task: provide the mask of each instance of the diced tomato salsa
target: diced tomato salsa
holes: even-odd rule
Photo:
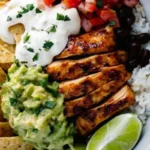
[[[118,18],[116,13],[113,9],[113,8],[118,7],[122,5],[126,5],[129,7],[133,7],[137,4],[139,0],[62,0],[62,2],[66,9],[75,8],[77,8],[81,15],[81,22],[82,26],[87,32],[91,30],[92,28],[96,26],[100,26],[106,24],[108,24],[115,28],[119,27],[120,26]],[[46,6],[51,7],[56,0],[43,0]]]

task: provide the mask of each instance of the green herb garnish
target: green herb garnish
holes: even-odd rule
[[[35,128],[31,131],[37,133],[38,131],[39,130]]]
[[[39,53],[36,53],[32,59],[33,61],[37,61],[39,57]]]
[[[23,87],[24,86],[30,83],[30,81],[29,80],[25,80],[23,81],[22,82]]]
[[[46,88],[48,84],[48,80],[42,80],[41,82],[40,80],[40,85],[44,88]]]
[[[45,41],[44,45],[43,46],[43,47],[45,50],[46,51],[50,50],[51,48],[54,44],[53,42],[49,41]]]
[[[112,20],[110,20],[108,25],[111,26],[115,26],[116,24],[116,22]]]
[[[98,8],[102,8],[103,7],[103,3],[102,0],[97,0],[97,6]]]
[[[34,109],[31,111],[35,114],[38,115],[46,108],[42,106],[38,107],[40,108]]]
[[[27,48],[27,52],[28,51],[33,53],[34,51],[34,49],[32,48]]]
[[[52,109],[56,106],[56,102],[54,101],[47,101],[44,106],[48,108]]]
[[[48,29],[48,32],[56,32],[57,25],[54,25]]]
[[[25,14],[33,10],[34,9],[34,5],[32,4],[27,4],[26,7],[21,7],[22,10],[20,11],[18,11],[18,13],[16,17],[19,18],[20,18],[24,15],[22,14]]]
[[[42,13],[42,11],[40,9],[36,8],[36,10],[35,10],[37,14]]]
[[[10,103],[11,106],[15,106],[17,103],[17,99],[13,98],[11,98],[9,99]]]
[[[7,21],[11,21],[12,19],[9,15],[7,18]]]
[[[10,78],[8,74],[6,74],[6,77],[7,81],[10,81]]]
[[[15,63],[17,67],[20,67],[21,65],[18,59],[15,58],[14,60],[14,64]]]
[[[30,37],[30,36],[27,32],[23,39],[24,44],[25,43],[29,41]]]
[[[64,17],[64,21],[70,21],[71,20],[67,15]]]
[[[62,21],[70,21],[71,20],[67,15],[65,16],[59,13],[57,13],[57,20]]]

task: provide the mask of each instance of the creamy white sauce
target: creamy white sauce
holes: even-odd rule
[[[150,24],[150,0],[140,0],[140,1],[144,8],[147,18]]]
[[[43,12],[37,14],[35,10],[39,7],[39,2],[39,0],[12,0],[1,10],[0,11],[0,26],[1,24],[0,32],[0,36],[2,39],[4,41],[11,44],[14,44],[15,42],[13,35],[9,32],[8,28],[13,25],[20,23],[22,23],[23,24],[25,28],[25,32],[22,36],[20,43],[16,45],[16,55],[15,53],[16,58],[20,60],[20,61],[27,62],[28,67],[29,66],[38,65],[44,66],[52,62],[53,58],[57,55],[60,54],[65,47],[68,41],[68,36],[78,34],[81,26],[80,23],[80,18],[78,13],[76,9],[75,8],[69,9],[64,10],[61,4],[51,8],[49,8],[45,6],[42,11],[40,8],[39,9]],[[27,4],[34,4],[34,9],[30,11],[27,13],[23,14],[21,18],[16,17],[19,11],[22,11],[22,7],[26,8]],[[67,21],[60,20],[57,20],[57,15],[58,13],[64,15],[62,16],[67,16],[71,19]],[[45,44],[47,40],[53,43],[53,46],[49,49],[47,49],[43,48],[44,42]],[[48,34],[47,30],[51,28],[55,25],[56,27],[56,32],[49,32]],[[24,38],[27,33],[30,37],[28,41],[24,44]],[[33,52],[26,50],[31,47]],[[36,54],[38,55],[37,59],[33,59]],[[7,20],[9,16],[10,21],[7,21]]]

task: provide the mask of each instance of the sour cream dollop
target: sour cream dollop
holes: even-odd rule
[[[0,26],[1,24],[0,32],[0,36],[2,40],[10,44],[16,44],[13,35],[9,31],[9,27],[20,23],[24,25],[25,31],[21,38],[21,41],[17,44],[16,48],[16,52],[15,54],[16,58],[22,62],[26,62],[26,65],[30,66],[39,65],[44,66],[52,62],[53,58],[57,55],[61,53],[66,46],[70,35],[74,35],[78,34],[80,30],[81,24],[80,18],[78,12],[75,8],[68,9],[64,9],[61,4],[57,5],[53,7],[49,8],[45,6],[44,8],[40,9],[39,6],[39,0],[11,0],[0,12]]]
[[[140,0],[141,3],[144,8],[147,18],[150,24],[150,0]]]

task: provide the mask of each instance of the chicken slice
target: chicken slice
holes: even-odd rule
[[[81,135],[86,135],[90,133],[92,131],[101,123],[115,114],[120,111],[134,104],[135,100],[135,96],[130,87],[126,85],[117,93],[108,100],[108,101],[101,105],[88,111],[84,113],[80,116],[78,117],[76,121],[76,125],[78,130]]]
[[[120,80],[124,80],[123,81],[127,78],[128,80],[129,75],[124,66],[125,65],[120,65],[116,66],[103,68],[101,72],[94,74],[90,75],[77,79],[69,81],[61,82],[59,85],[59,92],[63,94],[64,94],[66,100],[69,99],[73,99],[84,95],[98,88],[104,84],[113,80],[117,80],[121,82]]]
[[[113,28],[109,27],[106,27],[92,32],[81,35],[81,36],[69,38],[71,39],[69,41],[67,47],[60,55],[56,56],[56,59],[69,58],[67,57],[78,56],[93,54],[97,54],[100,53],[109,52],[113,50],[114,50],[115,46],[115,37],[114,33]]]
[[[115,80],[105,84],[100,87],[92,92],[87,94],[87,95],[77,99],[71,101],[65,102],[65,115],[68,117],[72,117],[82,113],[88,109],[92,108],[94,106],[102,101],[106,98],[111,94],[115,92],[121,87],[123,86],[126,81],[130,78],[130,74],[129,74],[125,77],[120,78],[120,80]]]
[[[105,54],[101,54],[88,57],[76,60],[65,60],[55,61],[51,64],[47,66],[46,70],[47,72],[54,80],[59,81],[69,80],[76,79],[83,76],[93,73],[99,72],[103,66],[113,66],[125,63],[127,59],[127,52],[120,50],[114,52]]]

